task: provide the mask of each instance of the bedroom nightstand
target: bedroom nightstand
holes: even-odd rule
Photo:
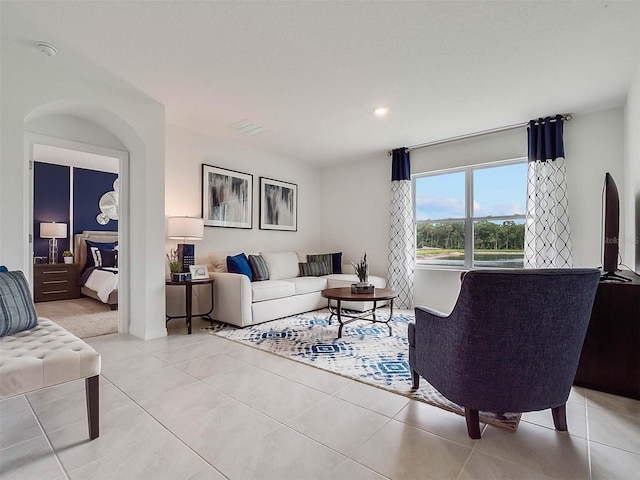
[[[80,296],[80,288],[78,284],[79,265],[75,264],[34,264],[33,275],[34,301],[39,302],[79,298]]]

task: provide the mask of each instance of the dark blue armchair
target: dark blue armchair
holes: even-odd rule
[[[409,361],[412,371],[413,388],[418,388],[420,375],[447,398],[464,408],[469,436],[475,439],[481,438],[478,411],[502,413],[535,411],[551,408],[556,430],[566,430],[566,404],[575,375],[600,275],[597,269],[545,269],[541,270],[477,270],[468,272],[463,278],[460,293],[452,313],[448,316],[423,307],[415,307],[416,322],[409,325]]]

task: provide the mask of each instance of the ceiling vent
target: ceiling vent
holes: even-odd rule
[[[268,129],[264,127],[257,125],[249,120],[245,119],[234,124],[232,126],[237,132],[245,134],[250,136],[254,136],[264,132],[268,131]]]

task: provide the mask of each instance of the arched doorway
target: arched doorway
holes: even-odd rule
[[[127,334],[130,329],[130,276],[129,251],[129,164],[130,154],[126,147],[115,134],[95,120],[104,116],[109,117],[109,112],[101,112],[99,108],[76,105],[63,105],[59,104],[40,107],[29,114],[25,119],[25,152],[26,160],[32,167],[34,158],[34,150],[40,146],[53,147],[95,156],[111,157],[117,162],[120,194],[118,240],[119,251],[118,322],[118,332]],[[33,222],[33,169],[30,168],[28,221],[29,237],[30,242],[34,241]],[[29,262],[29,267],[33,270],[33,262]],[[33,278],[33,271],[31,271],[28,278]]]

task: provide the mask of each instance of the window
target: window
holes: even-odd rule
[[[527,164],[525,159],[454,170],[432,174],[414,176],[414,203],[416,226],[416,265],[470,268],[522,268],[524,255],[524,229],[526,202]]]

